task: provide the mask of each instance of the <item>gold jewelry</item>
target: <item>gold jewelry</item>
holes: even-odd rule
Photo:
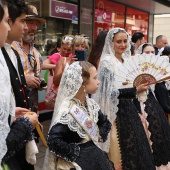
[[[86,89],[84,85],[83,88],[84,86],[84,92],[86,96]]]

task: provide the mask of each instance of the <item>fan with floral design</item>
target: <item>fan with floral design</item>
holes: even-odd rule
[[[153,54],[139,54],[141,55],[137,55],[125,61],[124,61],[123,65],[118,68],[118,73],[119,74],[115,75],[115,85],[120,88],[122,87],[122,88],[126,86],[136,87],[141,84],[144,83],[148,82],[149,86],[151,84],[155,84],[162,81],[169,79],[170,79],[170,63],[162,57],[162,58]]]

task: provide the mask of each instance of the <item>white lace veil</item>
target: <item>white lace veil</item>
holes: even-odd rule
[[[10,130],[8,119],[8,118],[10,114],[12,119],[15,115],[15,102],[13,94],[12,95],[11,85],[9,73],[8,67],[7,66],[3,55],[1,49],[0,50],[0,88],[1,86],[0,91],[0,165],[1,163],[2,159],[5,155],[7,151],[6,140],[8,134]],[[0,170],[2,170],[1,166],[0,166]]]
[[[79,64],[79,62],[74,62],[74,63],[69,66],[70,65],[66,65],[66,67],[64,71],[61,79],[59,88],[55,104],[53,116],[51,124],[51,127],[55,125],[60,119],[62,113],[62,107],[64,107],[63,109],[66,110],[66,106],[70,103],[67,101],[70,101],[77,93],[81,86],[83,82],[83,80],[81,76],[82,72],[82,68]]]
[[[118,61],[116,57],[115,58],[115,53],[113,45],[113,39],[115,34],[119,32],[123,32],[127,34],[128,38],[128,46],[126,51],[122,56],[123,58],[123,56],[127,58],[131,55],[130,50],[130,38],[125,30],[121,28],[112,28],[108,33],[105,40],[105,44],[103,49],[102,54],[99,65],[98,72],[98,78],[100,82],[100,84],[98,89],[95,95],[93,95],[94,100],[98,103],[100,107],[103,114],[107,115],[112,125],[116,118],[116,114],[118,110],[117,106],[119,102],[118,97],[119,93],[118,89],[115,88],[114,83],[115,79],[113,78],[117,71],[116,66],[117,68],[116,64]],[[110,140],[108,136],[108,140],[100,147],[107,152],[109,152]]]
[[[68,112],[69,106],[69,102],[77,93],[81,86],[83,82],[82,75],[81,77],[82,72],[82,68],[79,64],[79,62],[75,62],[69,66],[68,63],[66,66],[61,79],[59,88],[55,104],[53,116],[52,121],[50,126],[50,130],[57,122],[60,122],[60,119],[64,111]],[[47,148],[45,158],[43,169],[44,170],[52,170],[56,169],[56,156],[49,151]]]

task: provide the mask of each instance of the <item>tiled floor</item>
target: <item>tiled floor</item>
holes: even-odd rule
[[[37,162],[35,166],[35,170],[42,170],[43,165],[44,161],[45,152],[46,148],[45,147],[41,141],[40,139],[39,149],[39,153],[37,155]],[[47,134],[50,124],[51,120],[48,120],[40,123],[43,125],[43,133],[46,139],[47,136]]]

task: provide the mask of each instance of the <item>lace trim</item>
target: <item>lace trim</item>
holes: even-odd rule
[[[148,115],[147,118],[148,123],[149,121],[149,125],[148,129],[151,133],[151,137],[150,138],[152,142],[153,157],[154,159],[155,165],[159,167],[159,166],[168,164],[169,161],[170,163],[170,127],[162,109],[156,100],[150,92],[148,99],[145,103],[145,111],[146,111]]]
[[[27,142],[33,140],[34,138],[34,136],[32,132],[33,128],[32,124],[31,123],[28,118],[25,118],[21,116],[22,117],[17,118],[15,124],[14,122],[14,126],[17,127],[16,130],[17,131],[18,131],[17,135],[15,132],[12,137],[11,139],[9,135],[9,142],[12,142],[14,139],[15,136],[15,141],[18,142],[16,146],[14,146],[16,147],[11,149],[13,150],[8,150],[6,154],[3,159],[3,162],[5,162],[15,155],[16,153],[17,152],[23,148]]]
[[[63,111],[63,113],[60,119],[60,123],[68,125],[69,129],[74,132],[77,132],[80,137],[83,138],[87,138],[85,139],[89,138],[85,131],[83,129],[76,121],[68,112],[69,111]],[[93,99],[87,98],[87,103],[90,114],[92,117],[95,123],[99,122],[98,121],[98,113],[99,109],[100,109],[98,105]],[[85,111],[86,110],[85,106],[82,106],[81,102],[79,100],[75,99],[73,99],[76,104],[81,107],[84,107]]]
[[[109,120],[107,120],[99,129],[99,133],[102,138],[102,141],[100,141],[104,143],[107,139],[109,133],[111,129],[112,124],[111,124]]]
[[[29,120],[29,118],[25,118],[22,116],[21,116],[15,120],[17,121],[15,122],[22,122],[26,128],[27,129],[27,133],[29,134],[27,137],[27,142],[33,140],[34,140],[34,135],[33,130],[34,128],[32,124]]]
[[[55,154],[56,156],[61,158],[69,162],[74,162],[77,158],[78,157],[80,152],[80,148],[78,144],[74,143],[66,144],[59,139],[52,139],[55,141],[50,140],[53,142],[48,143],[49,147],[51,153]],[[56,148],[56,144],[57,142],[57,146]]]

